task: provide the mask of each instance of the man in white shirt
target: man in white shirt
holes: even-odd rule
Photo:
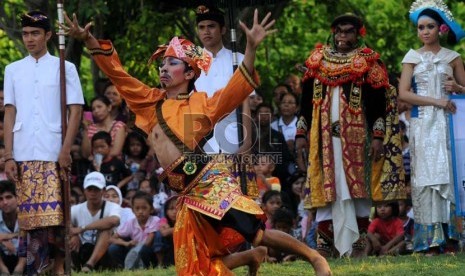
[[[10,181],[5,180],[0,182],[0,258],[0,275],[12,273],[14,275],[22,275],[26,264],[26,258],[22,257],[18,258],[18,247],[19,243],[18,239],[19,229],[17,218],[17,197],[14,183]]]
[[[203,71],[195,83],[196,90],[206,92],[210,98],[217,91],[225,86],[228,82],[233,74],[233,54],[231,50],[225,48],[223,44],[222,37],[226,32],[224,14],[218,9],[213,7],[199,6],[196,11],[196,19],[198,36],[203,46],[212,57],[212,62],[207,76]],[[251,136],[248,131],[251,125],[249,104],[247,99],[243,104],[243,127],[244,139],[243,144],[239,150],[239,146],[237,118],[236,109],[216,124],[213,135],[203,147],[204,151],[209,154],[221,153],[232,154],[249,150],[251,143]],[[243,61],[243,54],[237,53],[238,65]]]
[[[103,200],[103,196],[106,184],[105,177],[99,172],[91,172],[85,176],[83,187],[87,201],[71,207],[71,222],[73,226],[70,231],[72,236],[70,242],[70,248],[73,252],[73,261],[76,268],[81,270],[83,272],[88,273],[98,266],[108,269],[112,267],[112,262],[107,252],[110,242],[110,238],[114,228],[118,226],[120,222],[120,206],[112,202]]]
[[[70,150],[78,130],[84,101],[77,71],[73,64],[66,62],[66,102],[68,109],[68,127],[62,145],[60,101],[60,61],[57,57],[50,55],[47,49],[47,42],[52,36],[50,20],[45,13],[34,11],[21,16],[23,42],[30,55],[5,67],[4,94],[5,112],[4,123],[5,159],[5,172],[10,180],[15,181],[18,197],[18,217],[19,225],[25,235],[20,237],[20,256],[34,256],[35,261],[27,265],[28,274],[40,273],[50,266],[49,258],[55,259],[53,274],[62,274],[64,270],[64,242],[63,203],[59,173],[59,168],[68,168],[71,163]]]

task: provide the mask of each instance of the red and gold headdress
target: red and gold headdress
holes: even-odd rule
[[[168,45],[160,45],[156,51],[154,52],[149,60],[149,64],[161,56],[166,57],[174,57],[178,59],[182,60],[188,63],[193,69],[195,73],[197,79],[200,75],[202,69],[207,74],[211,64],[211,56],[202,48],[194,44],[190,41],[186,39],[175,37],[174,36]]]

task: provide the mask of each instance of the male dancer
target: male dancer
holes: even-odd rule
[[[187,40],[174,37],[168,45],[160,46],[150,60],[163,56],[163,61],[160,67],[160,81],[163,89],[150,88],[124,71],[115,50],[109,41],[98,41],[89,33],[90,23],[83,28],[79,26],[75,14],[72,21],[65,15],[67,26],[63,26],[69,35],[84,41],[97,64],[116,86],[132,111],[136,114],[136,125],[148,134],[160,163],[165,170],[163,178],[170,187],[180,195],[178,202],[179,209],[174,234],[176,270],[179,275],[232,275],[230,269],[247,264],[251,267],[251,273],[255,274],[258,267],[256,259],[263,252],[246,251],[230,255],[231,250],[246,240],[255,245],[263,245],[294,253],[303,257],[313,265],[318,275],[330,275],[330,270],[326,260],[315,251],[285,233],[273,230],[264,231],[263,212],[254,201],[242,195],[239,183],[232,177],[228,168],[221,161],[204,154],[196,154],[201,139],[210,132],[216,122],[243,102],[257,85],[258,77],[254,69],[256,49],[266,36],[274,32],[271,28],[274,24],[269,13],[259,24],[257,11],[255,11],[253,27],[249,29],[243,22],[241,26],[247,37],[247,45],[243,62],[226,86],[209,99],[205,93],[193,92],[195,79],[199,76],[201,69],[208,71],[211,59],[203,50]]]

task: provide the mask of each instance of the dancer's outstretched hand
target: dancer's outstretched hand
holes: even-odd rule
[[[75,13],[73,13],[73,20],[71,20],[68,16],[66,12],[62,12],[65,20],[65,24],[58,23],[63,29],[64,30],[64,34],[70,37],[72,37],[79,40],[84,41],[88,39],[90,35],[90,29],[93,23],[91,22],[87,23],[85,27],[83,28],[80,26]]]
[[[259,10],[255,9],[254,14],[253,24],[250,29],[240,20],[239,23],[247,38],[247,46],[251,47],[252,49],[256,49],[260,43],[264,40],[265,37],[277,31],[278,30],[270,28],[275,24],[275,20],[270,20],[271,13],[269,12],[263,19],[259,24],[258,19],[258,11]]]

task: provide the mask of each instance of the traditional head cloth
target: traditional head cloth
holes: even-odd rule
[[[49,18],[48,17],[45,13],[38,11],[31,11],[20,16],[21,24],[22,27],[35,27],[44,29],[46,33],[47,32],[50,31],[51,27]]]
[[[202,21],[205,20],[211,20],[217,22],[222,27],[225,25],[224,14],[222,11],[215,7],[209,7],[202,5],[201,5],[196,8],[196,22],[197,24]]]
[[[450,30],[449,35],[451,42],[456,43],[465,36],[465,31],[461,27],[455,20],[451,12],[445,3],[441,0],[418,0],[413,2],[409,11],[410,15],[410,20],[417,26],[419,18],[423,15],[429,16],[440,23],[444,23],[448,26]]]
[[[113,185],[109,185],[107,186],[106,187],[106,191],[108,191],[112,189],[115,190],[115,191],[118,195],[119,199],[119,203],[117,203],[121,206],[123,202],[122,194],[120,189],[117,186]]]
[[[354,14],[350,13],[346,13],[335,18],[331,24],[331,28],[333,33],[335,29],[338,24],[345,23],[349,23],[353,25],[357,30],[357,34],[363,37],[366,33],[366,30],[363,23],[362,19]]]
[[[162,56],[165,57],[173,57],[184,61],[189,64],[189,66],[193,68],[197,79],[200,75],[202,69],[206,74],[210,68],[211,62],[211,56],[202,48],[194,44],[189,40],[176,37],[173,37],[168,45],[160,45],[156,51],[154,52],[149,60],[149,63],[158,58]]]

